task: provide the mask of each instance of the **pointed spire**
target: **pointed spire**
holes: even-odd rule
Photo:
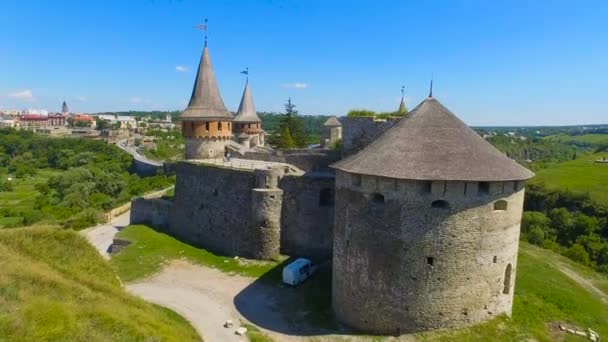
[[[183,119],[193,119],[197,118],[230,120],[232,116],[226,108],[220,95],[209,54],[209,49],[205,45],[200,61],[190,101],[187,107],[180,117]]]
[[[402,93],[400,104],[397,113],[400,114],[406,114],[408,111],[406,105],[405,107],[404,98],[405,89],[403,85],[401,89],[401,95]]]
[[[248,81],[247,80],[240,104],[236,115],[233,120],[233,122],[261,122],[261,120],[257,115]]]
[[[64,100],[62,104],[62,112],[63,114],[67,114],[69,111],[66,101]]]
[[[430,87],[429,98],[432,98],[433,96],[433,77],[432,75],[430,83]]]

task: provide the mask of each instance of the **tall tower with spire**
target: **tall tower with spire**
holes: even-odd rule
[[[209,54],[206,40],[189,104],[181,115],[182,131],[185,141],[185,159],[202,159],[223,157],[226,145],[232,140],[232,115],[226,108],[220,95]]]
[[[62,114],[65,115],[63,116],[68,115],[69,111],[66,101],[63,101],[62,106]]]
[[[261,127],[261,120],[256,112],[249,84],[247,80],[240,104],[236,115],[233,120],[233,128],[234,132],[239,138],[239,142],[247,147],[264,146],[265,142],[264,136],[265,134]]]
[[[407,108],[404,102],[404,94],[405,90],[404,86],[402,86],[401,91],[401,99],[399,107],[397,113],[398,114],[402,116],[402,115],[406,115],[408,112]]]

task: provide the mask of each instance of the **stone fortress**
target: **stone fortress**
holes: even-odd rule
[[[224,106],[211,64],[208,48],[205,44],[190,102],[182,116],[182,128],[186,141],[186,160],[175,165],[177,179],[174,200],[136,199],[132,204],[131,222],[148,224],[191,244],[220,254],[270,260],[280,254],[309,257],[315,260],[332,260],[332,305],[337,318],[346,325],[365,332],[383,334],[395,334],[465,326],[491,319],[497,315],[511,313],[525,181],[534,174],[498,151],[430,95],[404,118],[376,121],[371,118],[330,118],[324,126],[321,149],[277,151],[265,145],[265,135],[255,109],[248,81],[235,118]],[[327,149],[341,139],[343,144],[341,151]]]

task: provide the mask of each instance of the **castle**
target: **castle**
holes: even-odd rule
[[[336,317],[345,324],[361,331],[383,334],[396,334],[470,325],[490,319],[499,314],[511,314],[525,182],[534,174],[498,151],[430,95],[404,118],[376,121],[371,118],[332,118],[326,123],[322,146],[329,147],[342,137],[342,150],[316,149],[276,151],[264,144],[265,134],[257,117],[248,81],[236,116],[232,117],[222,101],[205,42],[190,102],[182,116],[182,128],[186,143],[186,160],[175,165],[177,178],[174,201],[137,199],[132,204],[131,222],[147,223],[193,245],[221,254],[263,259],[274,258],[280,254],[309,257],[318,260],[332,258],[332,303]]]

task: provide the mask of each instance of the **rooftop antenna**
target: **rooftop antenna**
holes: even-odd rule
[[[433,73],[432,75],[430,85],[429,99],[430,98],[434,97],[433,96]]]
[[[207,22],[208,24],[208,19],[206,18],[205,17],[204,24],[199,24],[194,27],[196,28],[205,31],[205,38],[204,36],[205,42],[205,48],[207,45],[208,36],[207,38],[208,27]]]
[[[245,70],[244,70],[239,73],[244,74],[246,75],[246,80],[248,83],[248,73],[249,75],[248,67],[246,67]]]

